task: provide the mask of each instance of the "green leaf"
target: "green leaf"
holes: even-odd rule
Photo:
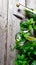
[[[36,61],[33,61],[31,65],[36,65]]]

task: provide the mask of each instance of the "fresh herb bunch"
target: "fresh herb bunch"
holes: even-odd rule
[[[26,43],[21,46],[22,45],[17,45],[17,48],[16,48],[19,52],[17,58],[15,62],[16,65],[30,65],[33,64],[34,61],[36,61],[36,42],[32,42],[32,43],[28,41]],[[18,64],[16,64],[16,63],[17,63]]]
[[[36,11],[34,9],[30,9],[26,8],[25,11],[26,15],[25,13],[27,19],[28,17],[29,19],[32,18],[36,21]]]
[[[18,50],[18,52],[16,56],[17,56],[17,59],[15,61],[15,65],[36,65],[36,19],[33,19],[36,17],[32,17],[32,15],[30,14],[29,15],[30,17],[31,18],[24,21],[21,21],[20,24],[20,32],[16,34],[15,38],[16,40],[14,48],[17,50]],[[26,13],[28,16],[28,13],[33,13],[32,12],[28,12],[27,14],[27,10]],[[32,32],[33,29],[33,34]],[[33,16],[34,16],[35,15],[33,15]]]
[[[32,10],[27,8],[25,10],[26,18],[31,19],[32,17],[35,22],[35,25],[33,26],[34,28],[34,35],[36,38],[36,12],[33,8]]]

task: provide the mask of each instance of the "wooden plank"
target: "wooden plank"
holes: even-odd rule
[[[4,0],[3,3],[2,9],[3,7],[2,11],[4,12],[2,14],[4,18],[4,22],[2,24],[4,25],[5,33],[4,31],[5,35],[5,42],[3,51],[4,55],[3,58],[4,56],[4,65],[6,65],[7,59],[7,41],[8,33],[7,35],[8,31],[8,25],[7,27],[8,23],[8,0]]]
[[[14,2],[13,0],[9,0],[9,10],[8,10],[8,44],[7,45],[8,48],[7,48],[7,65],[13,65],[13,61],[15,57],[15,55],[16,54],[15,51],[11,51],[11,48],[13,48],[13,46],[15,42],[15,34],[17,33],[16,31],[19,31],[16,29],[16,27],[18,28],[19,25],[19,23],[18,24],[15,23],[20,22],[17,20],[18,19],[13,16],[14,11],[16,11],[16,3],[17,1],[15,0]],[[15,6],[14,5],[15,5]],[[17,25],[17,26],[16,26]]]
[[[27,6],[30,8],[36,9],[36,0],[27,0]]]
[[[0,19],[0,65],[4,65],[4,61],[5,49],[6,37],[6,30],[5,26],[7,21],[7,0],[0,0],[0,16],[1,14]]]
[[[13,48],[15,43],[15,35],[18,31],[19,33],[20,28],[20,24],[19,26],[20,20],[18,19],[14,16],[12,15],[15,13],[19,14],[17,12],[18,7],[17,9],[16,4],[18,1],[19,0],[9,0],[9,4],[8,15],[8,39],[7,43],[8,41],[7,45],[8,49],[7,47],[7,65],[14,65],[14,62],[13,62],[16,56],[16,49],[15,51],[11,51],[11,48]],[[21,5],[20,8],[22,7]]]

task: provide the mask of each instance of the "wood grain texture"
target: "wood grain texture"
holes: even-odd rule
[[[0,19],[0,65],[4,65],[4,60],[5,50],[6,38],[6,30],[5,26],[7,21],[7,0],[0,0],[0,16],[1,14]]]
[[[10,0],[12,1],[9,0],[9,4],[8,17],[8,41],[7,48],[8,46],[7,51],[7,65],[11,65],[9,64],[13,65],[14,64],[13,61],[15,58],[16,51],[15,53],[15,51],[11,51],[11,47],[12,49],[14,47],[15,39],[15,34],[18,32],[19,28],[19,20],[12,15],[17,11],[16,4],[16,3],[18,0],[17,1],[15,0],[16,1]]]
[[[11,50],[11,47],[13,49],[15,42],[15,36],[18,31],[19,33],[20,27],[20,20],[18,19],[14,16],[13,15],[14,13],[19,14],[17,11],[19,9],[16,7],[16,3],[20,1],[16,0],[15,1],[13,0],[9,0],[9,4],[8,17],[8,39],[7,48],[8,46],[7,51],[7,65],[14,65],[14,61],[16,56],[16,50],[14,51]],[[23,10],[23,7],[21,5],[20,8],[21,9]],[[23,14],[21,13],[20,13],[21,15]]]
[[[27,6],[30,8],[36,9],[36,0],[27,0]]]

